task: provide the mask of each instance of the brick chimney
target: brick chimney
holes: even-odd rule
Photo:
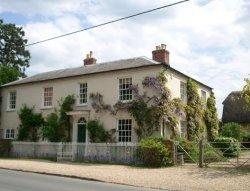
[[[152,52],[152,59],[156,61],[161,62],[161,63],[169,65],[169,53],[166,49],[166,45],[165,44],[161,44],[161,45],[155,47],[157,48],[153,51]]]
[[[96,61],[96,59],[92,57],[93,53],[91,50],[90,53],[86,55],[86,58],[84,60],[84,66],[96,64],[97,59]]]

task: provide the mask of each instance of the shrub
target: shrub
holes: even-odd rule
[[[169,166],[172,164],[170,158],[170,154],[168,150],[164,145],[162,141],[158,139],[148,138],[146,139],[142,139],[139,143],[138,153],[138,157],[142,160],[145,165],[153,167],[158,167]]]
[[[19,127],[18,130],[18,140],[21,141],[34,141],[32,142],[38,141],[39,137],[38,132],[44,121],[42,117],[41,113],[35,113],[34,111],[34,107],[30,108],[25,105],[23,105],[18,114],[19,116],[20,122],[21,122]]]
[[[87,124],[87,128],[89,133],[90,141],[95,143],[102,142],[106,142],[108,137],[108,135],[103,126],[103,124],[102,124],[97,120],[90,120]]]
[[[244,135],[244,131],[243,131],[241,126],[239,124],[232,122],[231,123],[227,123],[222,126],[222,128],[220,132],[220,136],[225,137],[230,137],[234,138],[239,141],[242,141],[242,139]]]
[[[51,142],[59,142],[61,141],[63,136],[63,132],[60,130],[58,120],[58,115],[56,113],[52,113],[47,116],[45,124],[43,128],[42,129],[43,137],[47,139]]]
[[[236,139],[228,137],[217,137],[212,144],[214,147],[220,149],[224,156],[228,157],[232,157],[237,156],[238,153],[240,149],[240,146]]]
[[[0,157],[7,156],[9,156],[10,150],[11,152],[12,145],[10,140],[0,140]]]

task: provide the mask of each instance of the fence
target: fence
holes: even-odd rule
[[[12,146],[11,155],[15,157],[26,158],[50,158],[56,160],[74,160],[81,161],[85,160],[94,161],[110,162],[123,163],[134,163],[138,161],[136,154],[137,144],[133,143],[123,143],[125,144],[117,143],[59,143],[37,142],[12,142],[13,148]]]
[[[246,168],[250,168],[250,147],[249,149],[250,142],[235,142],[231,143],[227,142],[208,142],[205,140],[201,140],[197,142],[188,142],[182,143],[178,145],[178,154],[182,153],[181,154],[183,159],[185,163],[196,163],[200,167],[208,166],[219,167],[229,167],[238,168],[242,167]]]

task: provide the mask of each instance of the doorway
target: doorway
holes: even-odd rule
[[[86,141],[86,121],[84,117],[83,117],[79,119],[77,125],[78,131],[77,142],[81,143],[85,143]]]

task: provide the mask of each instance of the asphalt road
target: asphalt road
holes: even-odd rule
[[[154,189],[146,189],[129,186],[120,185],[116,184],[105,183],[93,181],[83,180],[78,179],[61,177],[55,176],[38,174],[32,173],[15,171],[7,170],[0,169],[0,191],[157,191]]]

